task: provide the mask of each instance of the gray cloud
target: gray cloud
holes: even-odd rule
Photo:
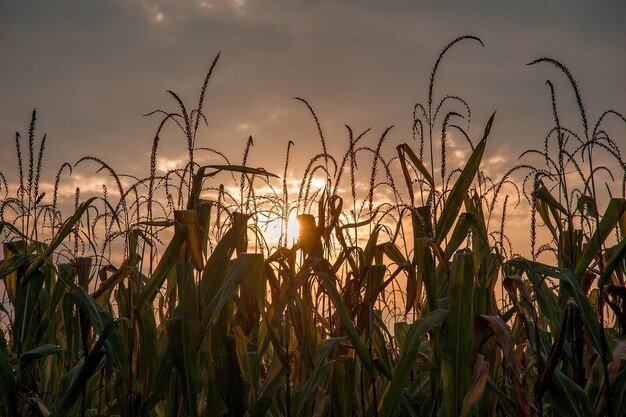
[[[621,19],[626,11],[622,1],[597,3],[556,1],[531,3],[487,2],[360,1],[336,2],[208,0],[179,2],[143,1],[82,2],[78,1],[3,3],[0,17],[0,135],[5,145],[12,148],[14,130],[24,131],[31,109],[36,106],[40,115],[39,133],[48,132],[49,141],[46,168],[53,173],[63,160],[73,162],[85,155],[96,155],[110,162],[117,170],[145,175],[151,141],[159,119],[140,116],[156,108],[176,109],[164,90],[173,89],[194,104],[206,69],[218,50],[224,52],[208,91],[206,111],[211,126],[203,130],[198,145],[220,148],[237,161],[249,133],[256,139],[251,161],[278,172],[283,160],[275,157],[291,138],[296,142],[297,157],[305,161],[319,150],[315,127],[305,108],[290,97],[305,96],[317,110],[332,148],[340,153],[348,146],[344,122],[359,130],[372,127],[371,144],[388,125],[396,125],[389,138],[390,145],[410,139],[412,104],[425,99],[429,71],[441,47],[458,35],[472,33],[485,40],[485,48],[469,43],[454,48],[440,70],[436,93],[455,93],[469,100],[473,110],[473,135],[479,134],[488,115],[497,107],[498,117],[488,154],[505,153],[511,160],[527,146],[540,146],[551,119],[545,78],[554,79],[567,114],[575,115],[572,97],[563,76],[549,66],[525,67],[526,62],[545,54],[560,59],[570,67],[579,81],[589,112],[596,117],[606,107],[623,107],[625,95],[623,77],[626,72],[625,36]],[[161,157],[175,159],[186,153],[182,137],[164,137]],[[0,170],[10,174],[15,164],[11,152],[0,154]]]

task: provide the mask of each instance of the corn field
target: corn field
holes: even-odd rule
[[[626,165],[612,132],[605,130],[606,119],[625,124],[626,118],[616,110],[605,110],[596,121],[589,120],[577,85],[567,66],[549,57],[530,62],[566,79],[577,102],[578,125],[562,122],[554,84],[546,82],[554,119],[539,148],[528,150],[502,178],[490,179],[480,167],[497,114],[478,121],[482,135],[470,137],[471,106],[460,96],[440,93],[436,72],[455,48],[483,45],[479,37],[462,36],[447,44],[437,58],[429,78],[425,100],[413,107],[413,140],[387,150],[388,127],[369,145],[370,129],[358,133],[347,125],[347,150],[341,155],[331,156],[320,120],[309,101],[297,97],[293,104],[310,114],[322,148],[302,170],[298,190],[292,191],[287,180],[293,143],[285,147],[284,171],[278,175],[247,163],[255,142],[250,138],[236,163],[216,149],[196,143],[197,132],[207,124],[202,105],[220,55],[212,62],[193,109],[170,90],[174,110],[157,110],[147,116],[158,119],[146,178],[123,175],[94,155],[59,167],[51,196],[40,189],[46,137],[39,138],[34,111],[26,135],[16,134],[17,184],[0,172],[0,231],[5,259],[1,260],[0,416],[229,416],[314,417],[626,416],[626,288],[623,281],[626,264]],[[115,185],[87,198],[77,188],[73,210],[62,210],[57,190],[77,166],[94,167]],[[507,211],[528,205],[530,257],[515,255],[505,229]],[[179,132],[188,155],[185,165],[162,174],[157,168],[161,137],[169,127]],[[450,168],[445,141],[452,130],[466,139],[469,156],[461,168]],[[200,166],[199,155],[210,155],[221,162]],[[300,223],[297,240],[288,235],[294,218]]]

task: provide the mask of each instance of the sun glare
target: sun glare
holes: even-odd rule
[[[314,178],[312,181],[312,186],[318,189],[324,189],[326,186],[326,180],[322,178]]]
[[[287,246],[290,246],[297,242],[299,235],[299,224],[296,218],[296,212],[291,212],[287,221],[286,227],[282,224],[283,220],[279,218],[276,218],[270,221],[267,228],[267,236],[272,243],[278,243],[282,235],[286,234],[286,242]]]
[[[299,224],[296,218],[296,212],[291,212],[287,222],[287,240],[288,246],[296,242],[299,236]]]

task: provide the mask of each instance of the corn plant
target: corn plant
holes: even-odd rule
[[[602,127],[607,117],[625,120],[618,111],[608,110],[590,130],[579,89],[568,69],[558,61],[543,57],[531,64],[549,63],[562,71],[572,87],[579,107],[582,132],[562,124],[554,86],[548,81],[555,126],[546,134],[544,150],[527,150],[520,158],[541,157],[540,169],[529,162],[514,167],[496,182],[480,168],[497,114],[486,117],[478,139],[470,135],[470,103],[455,94],[438,94],[437,73],[448,55],[462,44],[484,45],[476,36],[461,36],[443,47],[430,75],[425,102],[414,106],[413,141],[399,144],[390,157],[385,147],[393,134],[392,126],[382,130],[373,146],[366,141],[373,129],[347,130],[347,149],[339,158],[329,154],[321,120],[307,99],[295,98],[311,115],[322,147],[303,170],[299,189],[290,191],[287,179],[293,142],[288,143],[282,178],[248,163],[255,141],[249,136],[240,163],[212,147],[197,144],[198,132],[208,119],[202,107],[219,55],[212,61],[194,110],[175,92],[170,92],[178,110],[149,113],[161,116],[151,147],[148,176],[141,178],[120,174],[103,160],[92,155],[58,169],[51,205],[38,190],[46,136],[37,148],[33,112],[24,159],[21,135],[16,136],[19,182],[15,196],[10,196],[8,178],[0,175],[4,196],[0,213],[4,255],[0,268],[3,289],[0,349],[0,414],[10,416],[34,415],[205,416],[618,416],[626,414],[624,395],[626,389],[624,288],[626,208],[624,189],[626,170],[616,141]],[[530,204],[531,259],[511,256],[504,227],[509,196],[504,194],[514,175],[524,175],[523,186],[512,189]],[[63,175],[93,164],[113,182],[120,200],[114,202],[104,186],[102,195],[86,197],[77,189],[73,213],[64,219],[56,196]],[[158,149],[169,124],[182,133],[188,156],[184,168],[157,173]],[[446,147],[452,130],[465,139],[470,153],[463,168],[450,170]],[[292,214],[298,215],[299,237],[294,243],[287,238],[287,223]],[[599,151],[616,161],[615,172],[595,163]],[[273,220],[281,224],[281,234],[273,243],[265,234]],[[596,184],[605,177],[610,196],[604,208]],[[490,220],[501,207],[502,217],[497,231]],[[622,181],[621,198],[613,190],[618,171]],[[118,263],[111,254],[115,249],[124,255]],[[359,180],[369,167],[369,182]],[[219,162],[200,164],[208,156]],[[500,285],[507,298],[497,295]]]

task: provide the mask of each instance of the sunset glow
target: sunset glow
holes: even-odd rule
[[[290,247],[297,242],[299,234],[299,224],[296,218],[296,213],[292,211],[288,218],[287,224],[285,225],[282,219],[275,217],[269,220],[266,232],[269,241],[273,244],[278,244],[283,238],[289,248]]]

